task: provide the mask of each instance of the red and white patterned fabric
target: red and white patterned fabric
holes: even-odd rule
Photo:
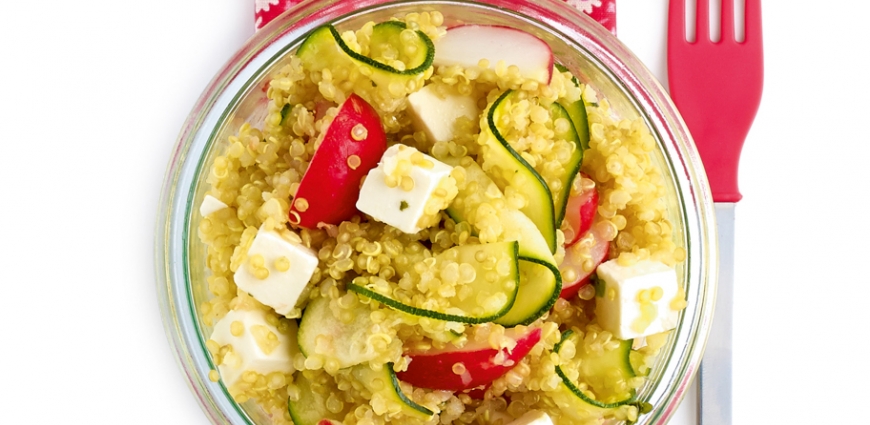
[[[614,34],[616,34],[616,0],[562,0],[570,5],[582,11],[590,16]],[[255,0],[255,28],[259,29],[278,16],[285,11],[306,0]]]

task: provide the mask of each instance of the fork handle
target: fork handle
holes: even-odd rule
[[[706,97],[698,96],[680,96],[676,91],[683,87],[675,87],[672,92],[675,102],[693,137],[695,144],[702,159],[713,197],[715,202],[737,202],[742,199],[738,184],[738,165],[743,143],[749,131],[749,126],[736,123],[710,119],[709,114],[714,113],[716,105],[710,105]],[[751,79],[747,78],[747,85],[752,84]],[[736,101],[729,104],[740,104]],[[706,89],[713,90],[707,85]],[[699,84],[695,87],[703,87]]]
[[[689,68],[671,63],[682,59],[668,56],[668,80],[673,81],[683,81],[687,84],[671,84],[671,95],[689,129],[703,161],[714,202],[738,202],[743,196],[737,186],[737,170],[742,148],[755,114],[735,114],[732,121],[710,119],[709,113],[715,113],[715,106],[711,108],[710,99],[719,99],[722,104],[718,107],[730,107],[726,105],[742,105],[748,93],[761,93],[761,78],[743,78],[745,91],[726,93],[718,92],[720,88],[711,82],[735,77],[722,70],[722,75],[710,76],[702,76],[708,80],[694,82],[700,77]]]
[[[699,372],[699,425],[732,425],[732,327],[734,271],[734,227],[735,219],[734,212],[736,203],[716,203],[715,207],[718,231],[719,255],[719,272],[716,303],[710,333]]]

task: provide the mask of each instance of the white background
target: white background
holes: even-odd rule
[[[157,202],[170,152],[188,112],[210,79],[252,32],[253,0],[161,0],[139,1],[82,0],[42,2],[0,1],[0,222],[4,247],[0,256],[0,423],[207,424],[168,348],[156,300],[153,247]],[[764,2],[765,84],[763,101],[741,157],[740,184],[744,197],[737,210],[734,364],[734,424],[866,423],[870,378],[864,347],[869,335],[870,223],[866,200],[870,187],[870,120],[866,7],[860,2],[836,2],[768,0]],[[660,76],[664,76],[665,0],[618,0],[619,35]]]

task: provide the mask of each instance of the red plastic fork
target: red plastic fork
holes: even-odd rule
[[[763,80],[763,59],[760,0],[745,0],[745,35],[743,43],[735,41],[733,0],[722,0],[720,41],[714,42],[709,39],[709,1],[696,1],[696,42],[687,42],[685,34],[685,0],[671,0],[669,9],[668,48],[668,76],[671,96],[689,128],[703,160],[715,202],[738,202],[742,196],[738,190],[737,177],[738,160],[743,143],[756,114],[761,99]]]
[[[734,240],[734,206],[742,197],[738,189],[737,171],[740,151],[760,104],[763,81],[763,57],[760,0],[745,0],[744,22],[745,36],[741,43],[735,39],[734,0],[721,0],[721,40],[715,43],[709,39],[709,0],[689,0],[696,3],[696,42],[686,41],[685,0],[670,0],[668,32],[668,76],[671,96],[687,125],[697,147],[706,171],[716,208],[716,219],[718,230],[719,272],[714,316],[699,373],[699,425],[732,425],[732,335]]]

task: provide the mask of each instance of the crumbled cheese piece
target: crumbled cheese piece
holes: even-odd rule
[[[530,410],[515,420],[509,423],[508,425],[553,425],[552,419],[545,413],[541,411],[535,410]]]
[[[246,371],[252,371],[264,375],[275,372],[289,374],[294,373],[293,358],[298,351],[298,344],[296,340],[296,322],[290,319],[288,331],[284,334],[266,320],[266,312],[262,310],[231,310],[216,324],[210,338],[220,346],[231,346],[231,351],[225,354],[217,366],[226,387],[232,387],[240,380]]]
[[[672,308],[672,302],[683,293],[679,289],[676,273],[674,269],[658,261],[644,260],[630,266],[622,266],[614,259],[603,263],[597,267],[598,285],[605,285],[597,292],[602,295],[596,299],[596,316],[601,327],[623,340],[651,335],[673,329],[677,323],[679,311]]]
[[[202,217],[206,217],[211,214],[218,211],[228,207],[229,206],[213,196],[206,194],[200,207],[200,213]]]
[[[454,87],[441,84],[430,84],[407,96],[414,127],[417,131],[423,131],[431,143],[452,141],[455,137],[455,123],[457,119],[464,117],[473,122],[478,120],[480,111],[473,96],[459,94]]]
[[[273,308],[278,314],[287,315],[294,308],[299,297],[311,278],[318,264],[318,258],[313,250],[287,238],[277,231],[260,227],[247,253],[247,260],[239,266],[234,275],[234,281],[239,288],[248,293],[261,303]]]
[[[391,147],[385,152],[378,166],[370,171],[364,181],[356,207],[377,220],[412,234],[437,223],[438,212],[446,208],[458,192],[454,179],[450,175],[454,168],[410,147],[399,144]]]

